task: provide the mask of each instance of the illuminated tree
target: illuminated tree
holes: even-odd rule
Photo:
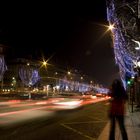
[[[5,72],[7,69],[7,67],[5,63],[4,56],[2,55],[0,55],[0,81],[4,80],[3,79],[3,76]]]
[[[114,28],[112,30],[113,35],[111,36],[113,37],[114,49],[116,63],[119,65],[120,75],[122,80],[124,84],[126,84],[125,79],[126,76],[132,77],[131,76],[135,75],[134,67],[139,59],[140,53],[135,47],[140,48],[140,35],[139,31],[140,21],[140,0],[106,0],[107,4],[107,19],[108,17],[109,24],[114,24]]]
[[[40,78],[39,75],[38,71],[37,70],[27,66],[22,66],[19,70],[19,76],[24,85],[28,86],[32,86],[36,84]]]

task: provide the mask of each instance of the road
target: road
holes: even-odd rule
[[[1,101],[0,104],[1,109],[0,110],[0,140],[26,140],[30,139],[35,140],[45,139],[50,140],[82,140],[97,139],[106,124],[108,119],[107,115],[108,103],[108,99],[102,98],[64,98],[50,98],[46,100],[27,100],[23,101],[19,100],[15,100]]]

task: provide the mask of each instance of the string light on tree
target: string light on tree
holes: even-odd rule
[[[125,86],[125,77],[127,76],[132,77],[130,76],[135,75],[133,68],[135,64],[133,63],[136,62],[138,57],[140,54],[140,52],[136,51],[140,48],[140,44],[139,39],[140,41],[138,30],[139,26],[137,20],[138,22],[138,11],[137,13],[138,7],[138,0],[134,0],[130,2],[117,0],[106,0],[107,6],[107,18],[111,26],[113,23],[115,26],[112,31],[113,35],[114,51],[116,63],[117,63],[119,67],[120,73],[121,78]],[[109,27],[109,29],[112,29],[112,27]],[[136,44],[138,45],[136,48]]]

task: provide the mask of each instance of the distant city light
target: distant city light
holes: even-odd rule
[[[27,63],[27,66],[31,65],[29,64],[31,63]]]
[[[83,80],[83,77],[79,78],[82,80]]]
[[[72,74],[70,73],[72,72],[68,71],[68,75]]]

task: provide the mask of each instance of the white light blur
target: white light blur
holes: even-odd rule
[[[81,80],[83,80],[83,77],[81,77]]]
[[[57,85],[56,88],[58,91],[60,88],[60,86]]]
[[[134,79],[136,77],[133,76],[130,78]]]
[[[69,89],[67,85],[65,90],[68,91]]]
[[[131,40],[137,44],[138,44],[138,46],[134,48],[137,50],[140,50],[140,42],[136,40],[133,39]]]
[[[41,105],[47,104],[47,102],[45,101],[40,102],[42,101],[36,103],[34,104]]]
[[[95,96],[90,97],[93,99],[94,99],[98,98]]]
[[[31,65],[29,64],[31,63],[27,63],[27,66]]]
[[[138,62],[137,63],[138,67],[140,67],[140,61]]]
[[[135,47],[135,50],[140,50],[140,47]]]
[[[78,105],[83,101],[81,100],[79,101],[73,101],[67,102],[63,102],[53,103],[59,105],[60,105],[73,106]]]
[[[68,71],[68,75],[72,74],[70,73],[72,72]]]

